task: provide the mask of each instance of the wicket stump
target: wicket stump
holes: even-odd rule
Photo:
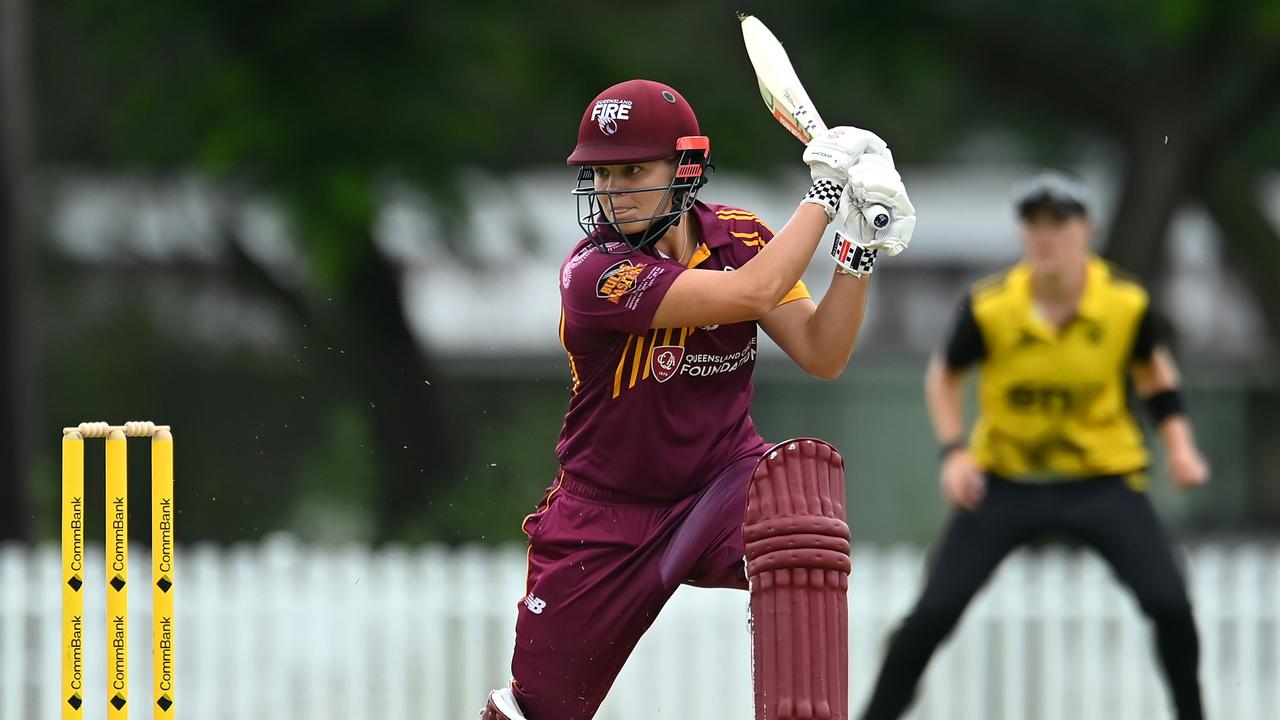
[[[127,437],[151,437],[152,460],[152,630],[154,719],[172,720],[174,703],[174,571],[173,440],[168,427],[136,421],[115,427],[104,422],[86,423],[63,429],[62,486],[62,519],[63,613],[62,719],[77,720],[83,717],[84,695],[84,511],[84,439],[106,438],[106,529],[107,713],[110,720],[128,719],[128,542]]]

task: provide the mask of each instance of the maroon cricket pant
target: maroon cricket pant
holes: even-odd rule
[[[622,502],[609,491],[582,484],[563,474],[534,514],[525,519],[525,530],[530,538],[527,593],[520,603],[512,668],[516,698],[529,720],[587,720],[595,713],[632,650],[680,584],[747,589],[742,532],[748,485],[759,458],[757,453],[733,462],[700,491],[673,504],[653,505]]]

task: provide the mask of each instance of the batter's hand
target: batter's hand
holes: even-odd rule
[[[803,155],[803,161],[810,167],[812,180],[816,183],[821,180],[828,180],[843,189],[848,182],[850,169],[863,153],[879,154],[887,152],[887,146],[883,140],[873,133],[850,126],[838,126],[830,129],[825,133],[813,138],[807,145]]]
[[[1167,460],[1167,470],[1174,486],[1182,490],[1202,486],[1208,482],[1210,471],[1209,465],[1205,459],[1195,447],[1188,447],[1170,451]]]
[[[940,474],[940,482],[943,493],[947,500],[956,506],[969,510],[976,509],[985,495],[986,483],[984,476],[967,450],[962,448],[951,452],[944,459]]]
[[[900,175],[894,166],[891,152],[887,148],[880,154],[865,154],[859,157],[849,171],[848,182],[836,217],[844,224],[845,233],[856,239],[857,244],[872,249],[884,249],[891,257],[899,254],[907,248],[913,234],[916,222],[915,209],[908,197]],[[871,205],[878,205],[889,210],[892,219],[885,228],[876,229],[861,211]]]

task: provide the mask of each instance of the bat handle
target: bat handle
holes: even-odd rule
[[[890,224],[892,217],[888,209],[881,205],[877,204],[873,204],[861,209],[861,213],[870,225],[877,230],[885,229]]]

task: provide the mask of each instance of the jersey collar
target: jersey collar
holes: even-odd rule
[[[1092,254],[1087,261],[1084,287],[1074,315],[1073,320],[1100,321],[1105,317],[1107,311],[1104,287],[1109,277],[1109,271],[1105,262]],[[1016,280],[1024,308],[1023,323],[1027,330],[1047,340],[1054,340],[1061,334],[1037,315],[1032,287],[1032,274],[1029,265],[1019,264]]]
[[[711,257],[712,251],[727,245],[732,241],[727,223],[716,216],[716,212],[701,201],[696,201],[690,213],[697,222],[702,240],[687,264],[686,268],[695,268]]]

